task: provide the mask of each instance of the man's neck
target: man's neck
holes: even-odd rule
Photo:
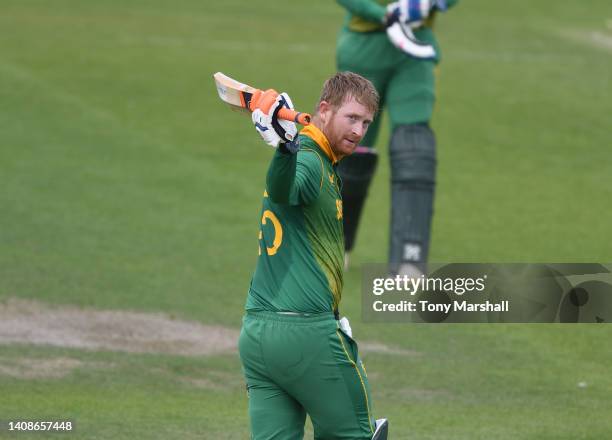
[[[315,114],[312,118],[310,124],[315,126],[316,127],[324,134],[328,141],[330,141],[330,136],[328,134],[324,128],[324,125],[320,118],[319,114]],[[330,147],[335,157],[338,161],[344,157],[346,155],[339,154],[334,147],[330,142]]]
[[[323,125],[319,115],[315,114],[311,119],[311,120],[310,124],[315,126],[316,127],[327,136],[323,128]]]

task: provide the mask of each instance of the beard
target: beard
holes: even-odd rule
[[[339,159],[342,157],[352,154],[361,139],[356,139],[349,132],[347,133],[341,129],[337,128],[336,119],[338,116],[334,112],[333,116],[326,125],[326,136],[328,139],[331,148],[334,153]]]

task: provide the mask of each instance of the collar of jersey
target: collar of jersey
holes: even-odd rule
[[[313,124],[311,124],[304,127],[300,132],[301,135],[304,135],[312,139],[328,157],[331,160],[332,164],[336,164],[338,160],[336,156],[331,148],[330,144],[327,138],[321,130]]]

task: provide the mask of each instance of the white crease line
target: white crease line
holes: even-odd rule
[[[517,62],[542,63],[558,62],[566,64],[569,61],[578,61],[580,57],[576,56],[569,58],[566,54],[546,53],[538,53],[503,51],[455,51],[450,50],[442,53],[444,59],[476,60],[493,61],[511,63]]]
[[[150,35],[146,36],[123,35],[118,38],[119,43],[125,45],[144,45],[168,47],[179,48],[206,48],[223,51],[234,51],[249,52],[253,51],[262,52],[268,52],[272,49],[280,49],[298,53],[313,52],[319,52],[325,49],[318,45],[314,45],[307,43],[283,43],[275,42],[274,44],[251,41],[225,40],[220,40],[208,39],[204,37],[200,38],[184,38],[173,36]],[[324,47],[330,50],[334,49],[331,45]]]
[[[569,40],[587,45],[592,48],[603,49],[609,52],[612,52],[612,36],[603,32],[595,31],[562,31],[557,33],[562,37]]]
[[[97,108],[86,102],[77,96],[63,91],[49,82],[42,79],[26,69],[18,66],[5,60],[0,60],[0,72],[6,73],[18,81],[28,83],[33,86],[44,91],[46,95],[52,99],[77,108],[79,111],[93,114],[98,119],[110,120],[114,122],[118,122],[117,118],[110,112]]]
[[[609,50],[612,50],[612,36],[607,35],[599,32],[591,32],[590,35],[591,40],[597,45],[603,48],[605,48]]]
[[[108,110],[97,107],[87,102],[77,95],[71,94],[62,90],[54,84],[37,76],[30,71],[24,68],[0,59],[0,73],[4,73],[9,75],[21,82],[27,83],[39,89],[51,99],[75,108],[76,112],[86,113],[91,115],[100,122],[104,124],[113,126],[137,140],[138,144],[153,145],[166,147],[166,145],[140,131],[125,127],[121,120]]]

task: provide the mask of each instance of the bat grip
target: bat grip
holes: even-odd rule
[[[264,112],[268,112],[270,108],[274,103],[278,94],[275,90],[269,90],[265,92],[260,90],[256,90],[248,101],[248,107],[252,112],[257,108],[261,108]],[[278,112],[277,117],[284,120],[298,123],[304,126],[309,125],[311,121],[311,114],[299,112],[283,107]],[[269,91],[270,93],[266,96]]]
[[[297,111],[285,108],[281,108],[278,113],[278,118],[289,121],[295,122],[300,124],[304,126],[309,125],[311,121],[311,115],[307,113],[297,112]]]

